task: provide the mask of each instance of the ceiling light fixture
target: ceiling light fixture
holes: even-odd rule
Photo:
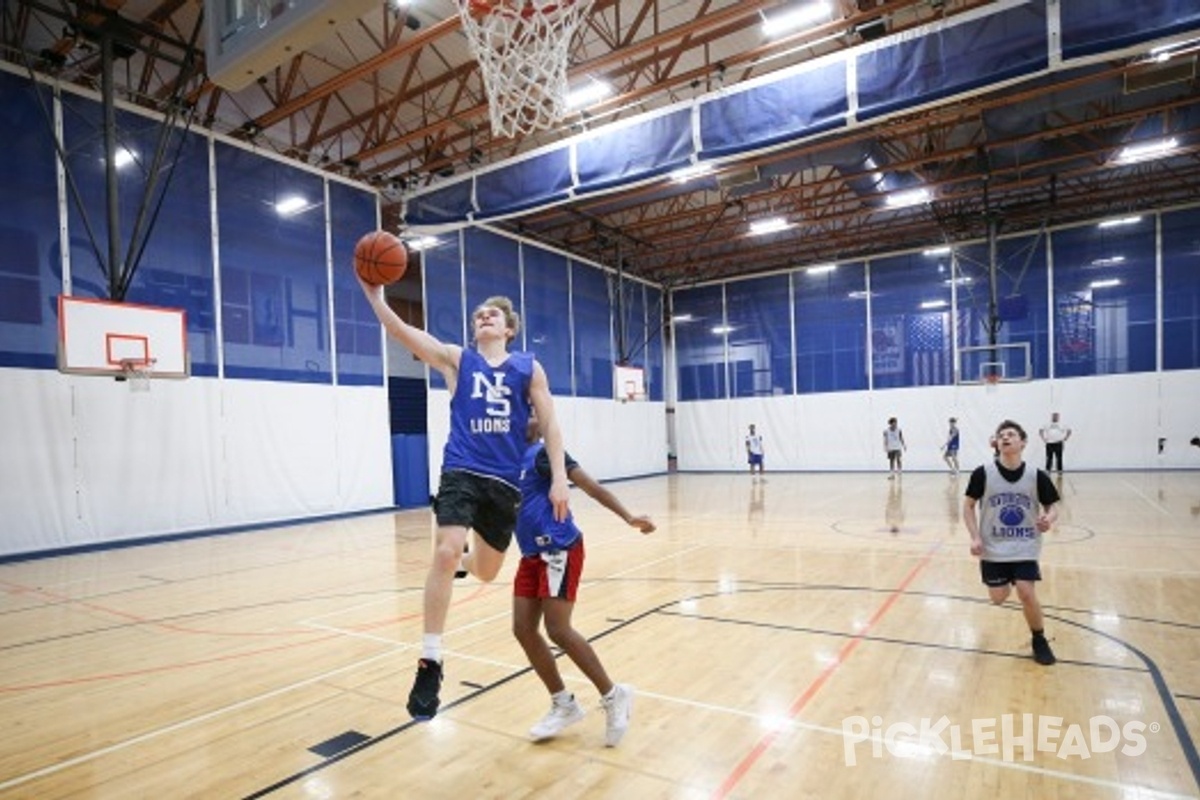
[[[829,3],[822,0],[797,5],[788,10],[769,16],[764,16],[761,28],[763,34],[768,37],[777,37],[794,31],[799,28],[815,23],[828,21],[832,15],[832,9]]]
[[[750,234],[755,236],[778,232],[792,227],[790,223],[784,217],[773,217],[767,219],[757,220],[750,223]]]
[[[1098,223],[1097,227],[1103,229],[1123,226],[1135,224],[1141,222],[1142,216],[1130,216],[1126,217],[1108,220]]]
[[[1167,139],[1127,146],[1120,151],[1114,159],[1117,163],[1124,164],[1137,163],[1164,157],[1170,155],[1179,149],[1179,140],[1173,137]]]
[[[812,275],[828,274],[836,270],[838,266],[835,264],[825,264],[821,265],[816,265],[808,267],[805,270],[807,274]]]
[[[592,105],[614,94],[614,89],[610,83],[592,78],[588,83],[569,91],[567,98],[567,105],[569,109],[576,110]]]
[[[947,307],[949,305],[948,301],[941,299],[936,300],[922,301],[919,306],[921,310],[929,310],[943,308]]]
[[[931,199],[931,195],[928,189],[922,188],[910,190],[893,193],[888,196],[886,202],[889,207],[894,208],[901,208],[928,203]]]
[[[297,195],[290,195],[281,199],[275,203],[275,212],[281,216],[293,216],[306,208],[308,204],[304,197]]]
[[[1112,279],[1106,279],[1093,281],[1089,284],[1089,288],[1094,289],[1098,289],[1109,288],[1121,285],[1122,281],[1119,279],[1114,278]]]

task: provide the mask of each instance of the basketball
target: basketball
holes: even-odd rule
[[[369,233],[360,238],[355,246],[354,261],[356,272],[367,283],[376,286],[394,283],[403,277],[407,266],[407,252],[402,240],[390,233],[380,229]]]

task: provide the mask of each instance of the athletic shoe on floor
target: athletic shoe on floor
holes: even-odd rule
[[[632,711],[633,699],[634,692],[633,687],[625,684],[616,684],[609,696],[602,698],[602,705],[607,715],[606,730],[606,746],[614,747],[620,742],[628,727]]]
[[[443,677],[443,669],[441,663],[427,659],[420,659],[415,681],[407,702],[407,710],[415,720],[431,720],[436,714],[440,704],[439,693]]]
[[[572,695],[568,703],[552,702],[550,711],[530,729],[529,734],[534,741],[540,741],[555,737],[571,725],[583,719],[586,713]]]
[[[1056,658],[1046,638],[1042,635],[1034,635],[1032,638],[1032,647],[1035,661],[1040,664],[1045,665],[1051,665],[1056,662]]]

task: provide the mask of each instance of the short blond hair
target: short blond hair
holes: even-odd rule
[[[510,340],[515,340],[520,330],[520,315],[515,309],[511,299],[505,296],[493,296],[484,300],[477,308],[492,307],[501,310],[505,318],[506,329],[511,332]]]

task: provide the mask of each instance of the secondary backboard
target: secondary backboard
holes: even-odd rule
[[[1029,341],[991,345],[962,347],[959,351],[959,368],[957,374],[957,382],[961,385],[972,385],[1020,382],[1032,381],[1032,369],[1031,350]]]
[[[614,397],[622,402],[633,401],[642,401],[646,399],[646,390],[644,368],[625,365],[615,365],[614,370]]]
[[[153,377],[187,378],[191,370],[187,352],[186,312],[182,309],[151,306],[61,295],[59,299],[59,334],[58,363],[60,371],[73,374],[123,376],[127,374],[131,365],[145,366]]]

